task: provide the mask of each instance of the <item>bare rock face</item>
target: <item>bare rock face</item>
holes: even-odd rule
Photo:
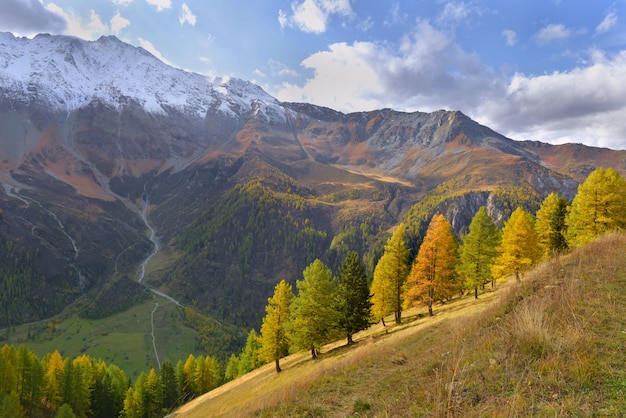
[[[221,319],[248,326],[257,324],[268,296],[279,279],[295,280],[313,259],[322,258],[335,268],[348,248],[357,249],[373,261],[387,228],[404,219],[415,205],[422,205],[422,217],[440,210],[458,232],[464,231],[476,210],[484,204],[497,222],[504,222],[513,201],[500,191],[512,187],[523,191],[529,197],[523,202],[529,209],[553,190],[571,199],[578,184],[593,167],[610,165],[626,174],[626,152],[568,145],[559,146],[511,140],[455,111],[402,113],[388,109],[348,114],[309,104],[279,102],[253,83],[229,78],[210,78],[166,66],[148,53],[109,36],[94,42],[59,36],[39,36],[31,40],[2,33],[0,37],[0,241],[15,243],[19,254],[29,254],[32,270],[25,294],[25,308],[9,320],[0,313],[0,326],[48,317],[82,296],[96,293],[120,278],[135,280],[138,267],[153,248],[148,232],[152,227],[168,256],[159,271],[146,279],[156,286],[164,286],[184,303],[192,303]]]

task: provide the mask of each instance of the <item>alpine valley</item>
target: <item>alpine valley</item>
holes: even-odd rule
[[[318,257],[335,271],[349,250],[357,250],[371,272],[391,228],[404,220],[409,227],[412,248],[415,252],[426,225],[435,211],[443,212],[457,234],[464,232],[477,209],[483,204],[500,224],[519,204],[533,212],[551,191],[572,199],[579,183],[596,167],[612,167],[626,176],[626,152],[574,144],[558,145],[509,139],[455,111],[405,113],[387,109],[347,114],[310,104],[280,102],[252,83],[234,78],[209,77],[172,68],[145,51],[108,36],[92,42],[64,36],[39,35],[31,40],[0,32],[0,269],[0,328],[47,319],[69,309],[88,318],[101,318],[121,311],[149,296],[149,288],[224,324],[242,329],[258,328],[269,296],[279,281],[301,279],[303,269]]]

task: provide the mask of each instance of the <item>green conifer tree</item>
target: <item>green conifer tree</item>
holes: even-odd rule
[[[347,338],[347,345],[353,344],[353,334],[359,331],[369,328],[372,323],[372,305],[368,282],[364,267],[355,251],[351,251],[347,255],[343,262],[338,275],[337,308],[337,312],[339,313],[338,326]]]
[[[333,303],[336,295],[336,285],[333,279],[331,270],[316,258],[303,272],[303,279],[296,282],[298,293],[291,305],[291,320],[288,325],[288,330],[293,347],[299,350],[310,350],[313,359],[315,359],[322,345],[328,342],[335,337],[334,331],[336,330],[338,315]]]
[[[567,214],[567,207],[568,203],[566,199],[556,193],[552,192],[545,198],[536,214],[535,229],[542,254],[542,258],[546,259],[557,253],[561,252],[567,249],[568,247],[565,235],[566,231],[565,219]]]
[[[460,247],[459,252],[459,263],[458,268],[459,272],[463,277],[466,289],[473,290],[475,299],[478,299],[478,291],[479,287],[483,287],[487,282],[492,281],[492,274],[491,269],[495,259],[498,254],[496,249],[500,242],[500,232],[490,216],[488,214],[485,206],[481,206],[475,214],[469,226],[469,233],[463,237],[463,243]]]

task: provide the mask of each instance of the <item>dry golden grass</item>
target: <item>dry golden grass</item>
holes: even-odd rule
[[[422,310],[408,311],[403,325],[385,328],[377,325],[359,335],[357,344],[346,348],[342,341],[327,347],[319,360],[313,361],[305,354],[293,355],[281,362],[285,371],[277,375],[269,365],[228,384],[181,408],[177,413],[184,417],[236,416],[287,417],[355,417],[576,416],[624,416],[626,412],[626,254],[626,234],[610,235],[583,249],[544,263],[525,276],[521,284],[504,283],[494,292],[485,293],[475,302],[470,296],[436,308],[434,318],[425,317]]]

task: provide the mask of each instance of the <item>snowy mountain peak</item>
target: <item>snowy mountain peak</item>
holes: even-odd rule
[[[286,120],[285,111],[277,100],[253,83],[231,77],[211,77],[189,72],[166,65],[144,49],[126,44],[114,36],[104,36],[95,41],[88,41],[66,36],[38,35],[32,39],[15,37],[9,33],[0,33],[0,96],[23,102],[39,100],[59,110],[72,111],[97,101],[118,109],[130,99],[140,105],[149,113],[164,114],[174,110],[203,118],[211,108],[232,117],[238,117],[251,113],[259,117],[282,122]]]

